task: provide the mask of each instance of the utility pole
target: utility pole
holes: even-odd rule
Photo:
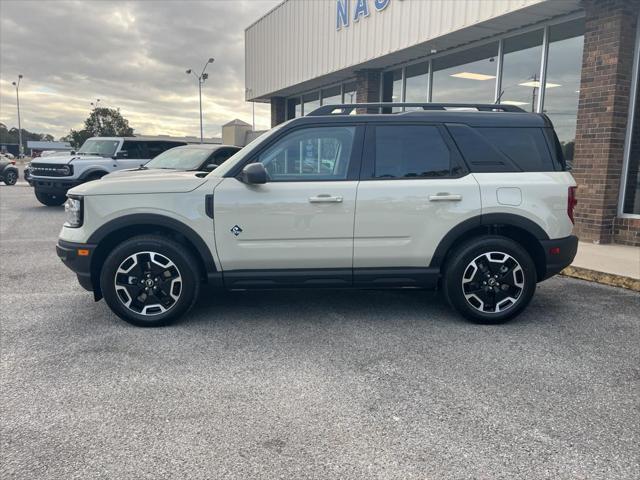
[[[186,70],[185,74],[193,74],[196,78],[198,82],[199,103],[200,123],[200,143],[203,144],[203,122],[202,99],[202,86],[204,82],[208,77],[208,75],[205,71],[208,65],[214,62],[214,58],[209,58],[205,64],[200,75],[198,75],[191,69]]]
[[[23,145],[22,138],[21,119],[20,113],[19,94],[19,88],[20,82],[24,75],[20,74],[19,73],[17,82],[12,82],[12,85],[15,87],[16,91],[17,114],[18,118],[18,125],[19,143],[18,158],[22,158],[23,154]]]

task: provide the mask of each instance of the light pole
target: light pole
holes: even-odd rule
[[[252,106],[252,130],[255,131],[255,101],[253,100],[251,100]],[[250,88],[246,88],[246,94],[251,94],[249,95],[253,96],[253,90]]]
[[[200,143],[203,144],[203,124],[202,101],[202,86],[204,82],[208,77],[208,75],[205,71],[208,65],[214,62],[214,58],[209,58],[205,64],[200,75],[199,76],[191,69],[186,70],[185,74],[193,74],[196,78],[198,82],[199,100],[200,122]]]
[[[22,159],[23,153],[22,133],[21,126],[20,108],[19,99],[19,88],[20,82],[24,75],[20,74],[19,73],[17,82],[12,82],[12,85],[15,86],[16,92],[17,111],[18,121],[19,146],[18,157]]]

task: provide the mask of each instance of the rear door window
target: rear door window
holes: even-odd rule
[[[373,178],[380,179],[401,179],[444,177],[451,175],[452,153],[444,139],[438,126],[430,125],[383,125],[375,127],[375,144]]]
[[[147,159],[147,147],[145,142],[139,141],[125,141],[123,144],[122,150],[126,151],[128,159]]]

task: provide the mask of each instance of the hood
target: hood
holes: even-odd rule
[[[134,169],[130,169],[118,170],[108,174],[104,178],[111,179],[117,177],[121,177],[128,176],[126,177],[142,175],[145,178],[156,175],[166,175],[172,173],[180,172],[184,172],[184,170],[172,169],[140,169],[136,168]],[[189,173],[199,173],[196,171],[192,171]]]
[[[160,174],[153,174],[149,175],[149,171],[143,170],[139,171],[128,171],[118,175],[110,174],[99,180],[84,183],[71,189],[68,193],[86,196],[99,195],[138,194],[167,193],[182,193],[192,191],[207,181],[206,175],[200,172],[164,171]]]
[[[59,154],[43,157],[37,157],[32,159],[32,163],[45,164],[62,165],[71,163],[72,161],[79,160],[101,159],[105,158],[97,155],[80,155],[76,154],[72,155],[68,153]]]

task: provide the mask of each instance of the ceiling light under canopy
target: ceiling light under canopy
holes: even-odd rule
[[[496,77],[492,75],[488,75],[479,73],[467,72],[461,72],[453,74],[449,75],[452,77],[467,79],[472,80],[477,80],[481,81],[495,79]]]

